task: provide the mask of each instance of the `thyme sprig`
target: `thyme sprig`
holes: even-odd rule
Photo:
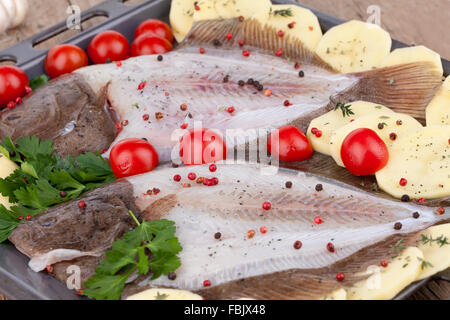
[[[424,270],[424,269],[429,267],[432,268],[434,267],[430,262],[426,261],[423,259],[419,257],[416,258],[421,262],[421,269]]]
[[[343,117],[354,115],[354,113],[351,108],[351,104],[347,104],[347,106],[345,103],[337,102],[334,109],[335,110],[341,109],[342,113],[343,113]]]
[[[394,258],[398,256],[404,248],[404,246],[403,239],[399,239],[392,247],[391,245],[391,249],[394,255],[392,258]]]
[[[431,247],[433,243],[437,243],[440,247],[443,247],[445,245],[449,245],[450,243],[448,240],[448,238],[443,235],[441,235],[435,239],[434,240],[432,236],[426,236],[428,235],[421,234],[421,241],[423,245],[430,244]]]
[[[276,10],[275,9],[272,13],[274,16],[279,15],[283,17],[289,17],[293,16],[292,9],[290,8],[286,9]]]

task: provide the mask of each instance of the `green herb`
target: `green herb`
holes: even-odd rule
[[[343,114],[343,117],[348,116],[354,115],[354,112],[350,109],[351,105],[352,104],[346,104],[340,102],[336,102],[334,110],[342,109],[341,110]]]
[[[419,257],[416,258],[421,262],[421,269],[424,270],[426,268],[431,267],[432,269],[433,265],[430,262],[426,261],[423,259]]]
[[[291,8],[287,8],[289,9],[275,10],[271,13],[275,16],[278,15],[279,15],[283,17],[289,17],[293,16],[293,14]]]
[[[33,216],[53,206],[78,197],[83,193],[102,185],[116,180],[108,163],[99,154],[87,153],[79,156],[75,159],[71,157],[62,158],[54,153],[51,140],[41,141],[36,137],[21,137],[16,144],[7,136],[0,144],[0,154],[18,164],[20,168],[7,177],[0,180],[0,194],[8,198],[10,203],[19,203],[8,209],[0,205],[0,242],[5,241],[9,235],[20,222],[19,217]],[[62,191],[66,194],[62,197]]]
[[[138,103],[133,104],[133,107],[137,108],[135,109],[140,109],[140,107]]]
[[[404,248],[404,246],[403,239],[399,239],[392,247],[391,245],[391,249],[394,255],[392,258],[394,258],[398,256]]]
[[[423,245],[430,244],[431,247],[434,242],[436,243],[441,247],[445,245],[449,245],[448,238],[443,235],[441,235],[435,239],[434,240],[432,236],[426,236],[428,235],[421,234],[421,241]]]
[[[43,85],[49,81],[50,79],[47,75],[43,74],[30,80],[29,84],[32,90],[34,90],[39,87]]]
[[[169,297],[168,296],[167,294],[160,294],[158,291],[156,297],[155,295],[155,300],[165,300]]]
[[[379,191],[379,188],[377,183],[376,182],[372,184],[371,189],[373,191]]]
[[[84,294],[92,298],[98,299],[119,300],[128,277],[136,272],[141,275],[152,273],[152,280],[159,278],[162,274],[167,275],[171,272],[175,271],[181,264],[179,257],[176,255],[183,249],[175,235],[176,229],[173,222],[168,220],[156,220],[140,223],[130,210],[130,214],[138,225],[137,228],[125,234],[122,239],[116,240],[112,246],[112,250],[106,253],[106,258],[100,262],[93,276],[85,282]]]

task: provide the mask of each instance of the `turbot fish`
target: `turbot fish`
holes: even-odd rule
[[[218,170],[212,174],[207,166],[165,168],[149,173],[120,180],[82,196],[88,207],[80,211],[76,201],[65,203],[21,224],[9,237],[18,249],[31,258],[30,267],[36,271],[43,270],[48,265],[54,265],[55,275],[64,282],[68,276],[66,270],[69,265],[81,266],[83,281],[90,277],[114,239],[134,226],[127,213],[132,209],[141,220],[168,219],[176,222],[176,234],[183,248],[180,256],[182,264],[174,281],[164,277],[153,281],[148,278],[139,278],[128,284],[123,296],[150,287],[166,287],[193,291],[209,299],[235,299],[245,297],[261,299],[288,299],[317,298],[345,285],[351,284],[366,267],[392,257],[391,247],[401,239],[406,242],[427,227],[450,219],[450,207],[442,215],[434,208],[396,201],[386,200],[339,182],[306,173],[282,169],[275,175],[263,175],[260,168],[247,165],[218,165]],[[217,178],[217,184],[210,186],[190,181],[187,177],[190,171],[205,179]],[[334,279],[338,271],[346,274],[346,283],[342,284]],[[182,181],[174,181],[174,175],[181,175]],[[212,284],[207,289],[203,284],[206,279]],[[147,193],[156,187],[159,192]]]
[[[0,113],[0,138],[11,136],[14,140],[22,136],[35,135],[42,139],[53,139],[56,151],[62,155],[75,155],[88,151],[108,152],[115,143],[126,138],[145,138],[156,148],[161,162],[170,161],[177,152],[176,146],[183,132],[180,127],[189,130],[198,122],[205,128],[218,130],[225,135],[227,130],[271,129],[290,123],[305,130],[311,119],[332,109],[336,103],[363,100],[381,104],[422,119],[426,107],[441,82],[440,76],[433,72],[433,67],[425,63],[416,63],[385,68],[354,74],[338,74],[315,54],[306,49],[300,40],[277,36],[276,30],[266,26],[262,27],[256,20],[200,21],[176,50],[160,56],[142,56],[118,63],[90,66],[55,80],[39,89],[14,110],[5,110]],[[225,110],[232,106],[235,112],[230,113]],[[233,35],[232,39],[225,38],[229,32]]]

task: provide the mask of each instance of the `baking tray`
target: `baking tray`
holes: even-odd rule
[[[1,293],[10,299],[34,300],[67,299],[77,300],[86,299],[75,294],[74,290],[68,290],[64,284],[44,272],[36,273],[28,268],[28,258],[22,254],[10,244],[0,244],[0,283]],[[125,5],[121,0],[108,0],[93,7],[81,13],[81,21],[83,22],[97,16],[109,17],[105,21],[63,42],[77,45],[86,49],[90,41],[97,33],[106,30],[116,30],[124,34],[131,42],[135,29],[139,23],[148,18],[157,18],[168,22],[168,18],[171,0],[150,0],[138,5]],[[0,52],[0,61],[12,60],[28,74],[29,78],[33,78],[44,73],[44,62],[47,51],[33,48],[38,44],[67,30],[66,22],[63,21],[15,45]],[[299,5],[310,9],[317,15],[323,32],[336,25],[343,23],[344,21],[328,15],[306,6]],[[403,300],[427,283],[430,279],[425,279],[409,286],[394,299]],[[450,61],[442,59],[445,75],[450,75]],[[274,4],[299,4],[289,0],[272,0]],[[393,49],[408,46],[393,39]]]

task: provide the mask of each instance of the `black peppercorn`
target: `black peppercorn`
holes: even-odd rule
[[[408,195],[404,195],[401,197],[401,201],[404,202],[409,202],[410,201],[410,197]]]
[[[163,60],[163,56],[162,55],[158,55],[157,58],[158,61],[162,61]]]
[[[413,214],[413,218],[416,219],[417,219],[421,216],[420,215],[418,212],[414,212]]]
[[[247,84],[252,85],[254,84],[254,80],[251,78],[250,77],[247,81]]]
[[[299,71],[299,77],[304,77],[305,73],[304,75],[304,71],[300,70],[302,71]]]
[[[173,281],[174,280],[175,280],[177,276],[175,272],[170,272],[168,275],[168,279]]]
[[[394,229],[396,230],[400,230],[402,227],[402,223],[398,222],[394,224]]]
[[[219,239],[221,238],[221,234],[222,233],[218,232],[214,234],[214,238],[218,240]]]
[[[239,86],[244,86],[245,84],[246,83],[242,80],[239,80],[238,83]]]
[[[323,190],[323,185],[321,184],[317,184],[315,188],[316,191],[319,192]]]
[[[287,181],[285,185],[287,189],[288,187],[289,189],[292,188],[293,183],[291,181]]]

